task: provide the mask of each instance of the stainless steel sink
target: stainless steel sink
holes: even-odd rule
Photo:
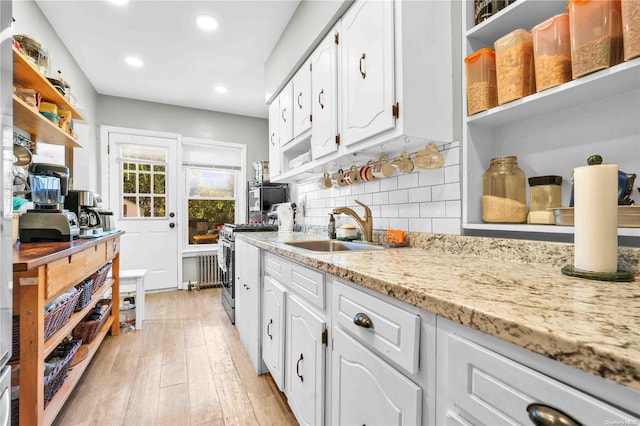
[[[351,242],[331,240],[315,240],[311,241],[298,241],[286,242],[285,244],[310,251],[323,252],[353,251],[362,250],[379,250],[384,248],[381,246],[377,246],[372,244],[364,243]]]

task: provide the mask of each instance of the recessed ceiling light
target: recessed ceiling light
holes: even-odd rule
[[[112,3],[120,6],[125,5],[130,1],[128,0],[108,0]]]
[[[144,66],[144,62],[139,58],[131,56],[129,56],[125,58],[125,62],[129,65],[136,68],[140,68]]]
[[[214,18],[208,15],[201,15],[197,17],[196,21],[198,26],[202,29],[208,31],[212,31],[218,28],[218,21]]]
[[[222,86],[216,86],[214,90],[217,92],[222,93],[227,93],[228,91],[228,89],[226,87]]]

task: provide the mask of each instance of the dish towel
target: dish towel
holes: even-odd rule
[[[225,252],[223,245],[223,244],[219,243],[218,246],[218,250],[217,255],[219,268],[225,273],[227,273],[226,257]]]

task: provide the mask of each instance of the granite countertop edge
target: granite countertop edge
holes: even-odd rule
[[[619,261],[622,268],[633,272],[636,277],[632,283],[608,283],[568,277],[561,274],[559,266],[571,261],[574,247],[569,244],[430,234],[412,234],[413,243],[411,248],[331,253],[314,253],[287,246],[284,242],[294,240],[314,240],[327,238],[305,233],[282,234],[267,232],[240,234],[240,238],[260,248],[377,292],[421,309],[593,374],[640,391],[640,281],[638,277],[638,262],[640,249],[619,248]]]

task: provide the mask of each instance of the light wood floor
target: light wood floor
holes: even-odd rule
[[[229,321],[220,303],[220,289],[204,289],[199,291],[182,291],[147,294],[146,299],[146,319],[142,330],[125,333],[115,337],[107,336],[79,384],[55,423],[59,425],[132,425],[138,426],[157,425],[294,425],[298,424],[270,375],[257,376],[240,341],[236,328]]]

